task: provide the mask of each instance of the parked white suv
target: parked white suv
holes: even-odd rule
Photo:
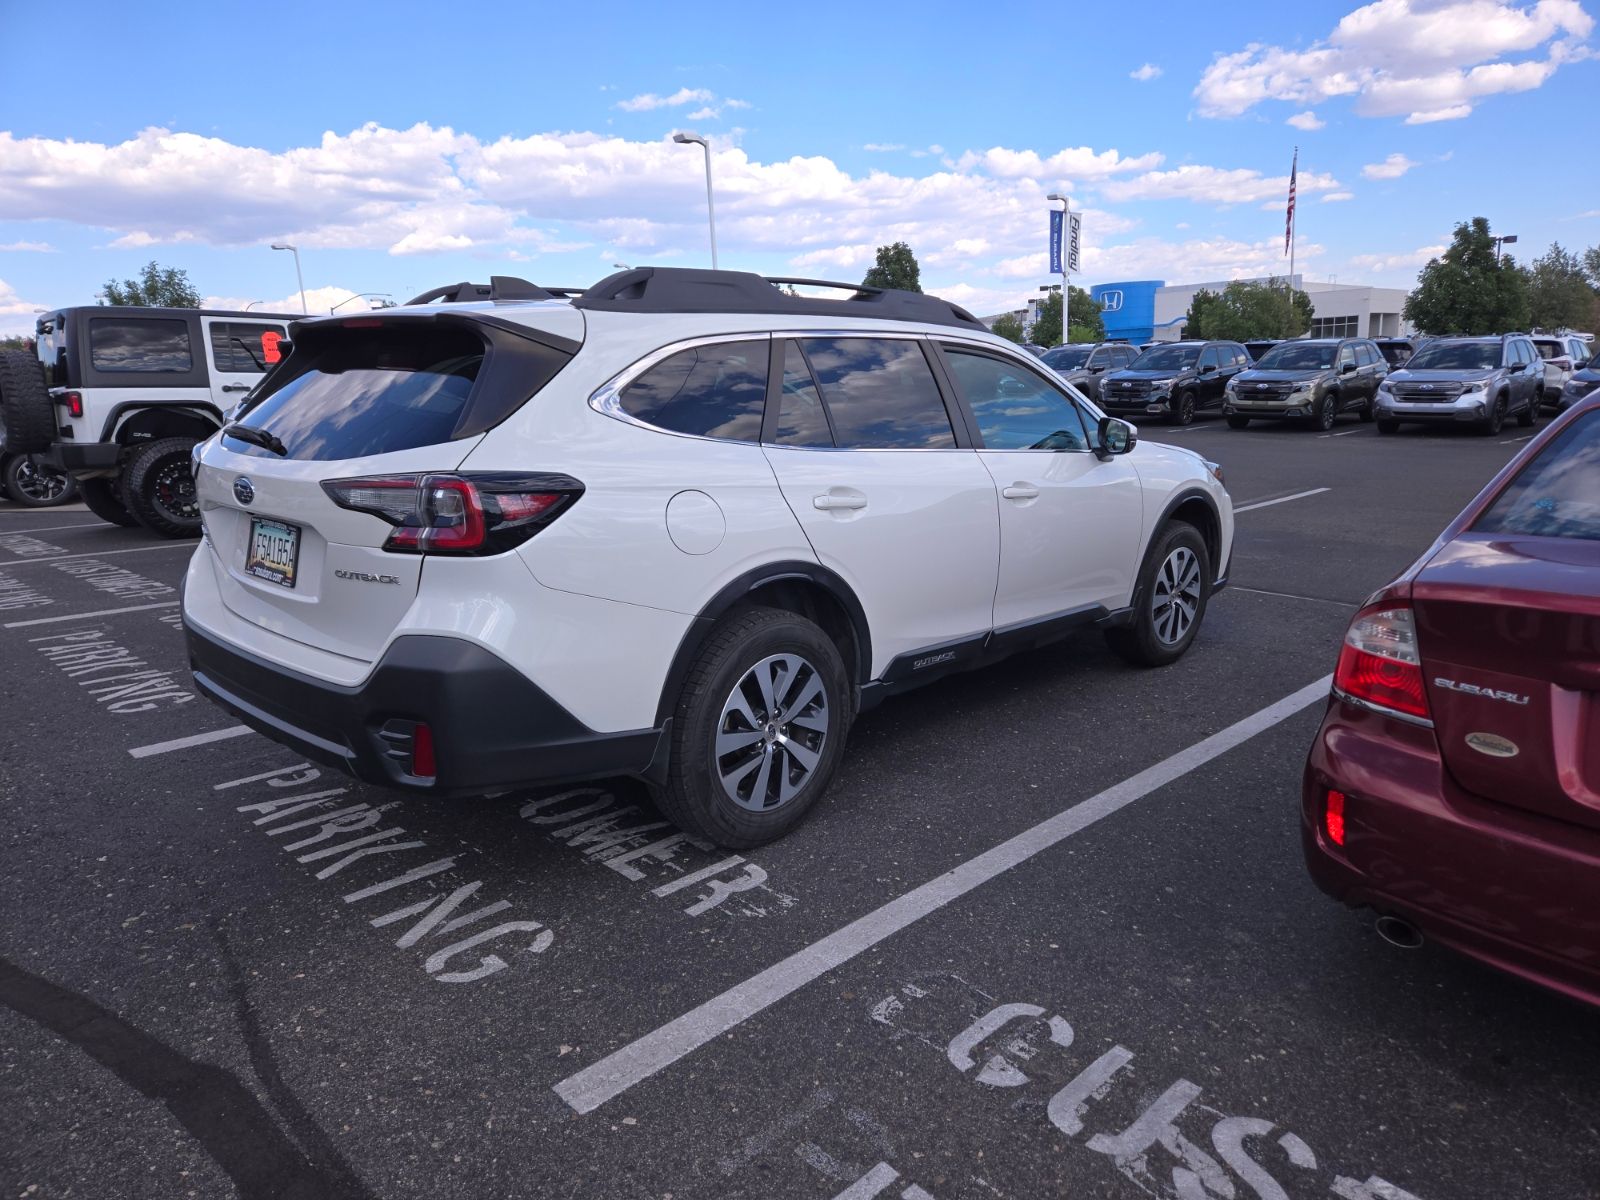
[[[926,295],[852,287],[849,301],[791,296],[754,274],[635,268],[564,299],[516,279],[495,278],[492,303],[441,303],[294,324],[291,353],[226,430],[197,448],[195,476],[206,535],[187,572],[183,618],[199,688],[258,731],[373,783],[449,795],[624,773],[650,782],[666,814],[690,832],[736,848],[759,844],[788,830],[828,787],[854,716],[894,692],[1097,624],[1134,663],[1169,664],[1190,646],[1229,561],[1234,519],[1218,468],[1185,449],[1146,444],[961,309]]]

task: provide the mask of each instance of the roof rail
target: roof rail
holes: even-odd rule
[[[425,305],[440,299],[445,303],[460,303],[480,301],[527,301],[557,299],[556,294],[521,278],[508,276],[491,276],[489,284],[476,284],[465,281],[432,289],[417,296],[406,302],[406,306]]]
[[[614,273],[572,299],[573,307],[598,311],[641,313],[697,312],[860,317],[951,325],[965,328],[986,329],[979,320],[962,307],[930,295],[865,285],[782,277],[764,278],[754,273],[698,269],[640,267]],[[848,299],[826,299],[790,295],[778,289],[778,284],[836,287],[854,293]]]

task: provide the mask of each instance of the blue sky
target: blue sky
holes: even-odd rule
[[[673,130],[694,128],[714,141],[722,266],[857,280],[878,244],[905,239],[922,261],[924,286],[987,313],[1014,305],[1047,280],[1045,195],[1064,189],[1085,212],[1085,281],[1220,279],[1280,270],[1285,180],[1294,146],[1300,144],[1299,268],[1310,277],[1406,286],[1458,221],[1484,214],[1529,257],[1556,239],[1571,248],[1600,243],[1600,171],[1592,167],[1592,118],[1600,85],[1593,15],[1579,0],[1380,0],[1376,3],[1041,5],[915,3],[501,5],[169,3],[149,8],[77,2],[71,29],[50,6],[8,6],[9,58],[0,97],[0,333],[31,327],[33,308],[89,302],[107,278],[131,274],[150,257],[186,269],[206,297],[280,304],[294,294],[293,263],[269,242],[298,243],[314,310],[355,292],[389,292],[401,300],[439,283],[511,272],[545,283],[584,285],[618,263],[707,264],[701,152],[670,142]]]

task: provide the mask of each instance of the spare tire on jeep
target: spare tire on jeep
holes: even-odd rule
[[[54,407],[46,386],[42,366],[33,354],[25,351],[0,351],[0,419],[4,422],[6,450],[14,454],[34,454],[48,450],[56,433]]]

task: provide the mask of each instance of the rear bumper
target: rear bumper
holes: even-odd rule
[[[117,467],[123,447],[113,442],[80,442],[59,440],[54,442],[44,456],[45,461],[70,473],[111,470]]]
[[[1586,1003],[1600,1005],[1600,920],[1595,916],[1591,898],[1600,893],[1600,833],[1483,801],[1459,790],[1442,765],[1432,731],[1403,724],[1332,699],[1307,762],[1302,793],[1302,843],[1309,874],[1320,889],[1346,904],[1404,916],[1431,938],[1481,962]],[[1345,793],[1345,845],[1335,846],[1322,828],[1326,793],[1330,786]]]
[[[185,631],[191,668],[199,690],[248,726],[310,758],[374,784],[442,795],[471,795],[493,790],[619,775],[646,776],[665,742],[663,728],[596,734],[509,664],[479,645],[453,637],[409,635],[396,638],[365,682],[349,688],[314,679],[226,645],[187,623]],[[430,727],[435,749],[436,775],[426,779],[409,774],[411,737],[417,723]]]

